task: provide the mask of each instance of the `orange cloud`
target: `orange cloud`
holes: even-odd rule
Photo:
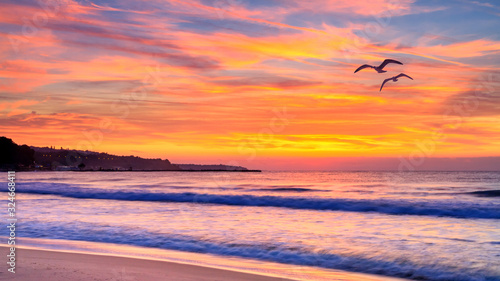
[[[359,35],[367,21],[389,15],[403,21],[405,15],[440,10],[441,6],[423,7],[414,1],[403,0],[396,6],[389,0],[354,1],[289,1],[279,6],[255,5],[236,1],[230,5],[207,5],[205,1],[146,1],[140,9],[134,9],[125,1],[108,6],[98,3],[68,2],[57,17],[50,17],[45,25],[29,38],[22,34],[22,17],[31,18],[42,10],[39,6],[9,4],[0,14],[0,22],[10,26],[9,30],[0,28],[0,84],[1,96],[0,109],[1,129],[7,136],[31,145],[53,145],[76,148],[81,141],[91,142],[93,150],[124,154],[140,151],[147,157],[168,157],[178,161],[189,159],[247,159],[250,154],[278,159],[293,157],[311,158],[368,156],[373,157],[404,155],[416,148],[416,142],[430,140],[436,130],[442,130],[447,137],[436,141],[436,156],[497,154],[498,138],[498,108],[495,97],[498,80],[495,76],[485,82],[480,79],[486,73],[495,73],[500,43],[492,38],[446,42],[446,30],[431,38],[426,32],[408,34],[397,26],[379,38],[367,38]],[[456,112],[446,119],[447,111],[479,87],[485,97],[474,113],[463,117],[459,127]],[[385,75],[368,69],[355,74],[353,70],[363,63],[377,64],[388,56],[403,61],[405,65],[392,65]],[[388,83],[379,93],[381,79],[404,71],[415,79]],[[321,13],[342,15],[343,22],[335,24],[318,17]],[[112,122],[114,130],[100,128],[104,119]],[[17,53],[9,43],[12,38],[19,42]]]
[[[457,58],[461,58],[481,56],[493,53],[497,53],[500,52],[500,42],[482,39],[472,41],[455,43],[443,46],[444,45],[427,46],[417,47],[418,51],[422,53],[433,54],[431,55],[446,57]]]
[[[0,105],[0,113],[4,111],[8,111],[5,113],[7,117],[23,114],[30,111],[31,110],[23,108],[21,107],[26,107],[40,103],[38,101],[30,100],[18,100],[20,101],[10,102],[1,102]]]

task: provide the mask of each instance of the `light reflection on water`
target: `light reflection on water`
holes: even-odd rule
[[[22,238],[18,241],[23,245],[19,248],[46,250],[54,250],[66,252],[90,254],[98,254],[163,261],[179,263],[244,272],[291,279],[296,280],[321,281],[357,281],[361,280],[368,281],[397,281],[406,279],[390,278],[384,276],[364,274],[306,266],[302,266],[270,262],[248,259],[243,259],[235,257],[223,257],[215,255],[194,253],[153,248],[122,245],[118,244],[102,243],[79,241],[61,240],[34,238]]]
[[[138,172],[102,173],[48,173],[19,173],[18,215],[20,219],[20,235],[28,237],[93,241],[225,255],[295,264],[309,265],[414,278],[423,277],[438,280],[460,279],[495,280],[500,274],[500,225],[498,219],[475,217],[421,215],[392,215],[382,212],[385,204],[404,202],[396,211],[406,211],[407,205],[419,209],[421,202],[436,208],[472,208],[481,208],[500,213],[498,198],[473,196],[466,193],[499,188],[500,173],[412,173],[405,175],[405,182],[394,182],[388,173],[293,172],[233,173],[224,176],[216,173]],[[143,194],[184,193],[222,195],[249,195],[248,200],[254,200],[264,196],[295,199],[346,199],[359,201],[368,200],[383,200],[374,211],[337,211],[306,208],[285,208],[242,205],[237,202],[226,204],[207,204],[201,196],[200,201],[176,203],[144,201],[139,198],[125,200],[127,194],[116,197],[123,200],[79,199],[77,194],[71,198],[49,193],[56,186],[58,191],[80,188],[87,193],[91,191],[111,193],[123,191]],[[45,190],[48,194],[22,193],[24,183],[26,188]]]

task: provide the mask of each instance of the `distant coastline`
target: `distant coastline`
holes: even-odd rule
[[[7,137],[0,137],[0,149],[5,152],[0,157],[0,170],[31,171],[65,171],[88,172],[96,171],[107,172],[122,172],[126,171],[143,172],[174,171],[179,172],[261,172],[261,170],[250,170],[244,167],[219,164],[212,165],[192,164],[173,164],[167,159],[162,159],[158,158],[154,159],[142,158],[134,155],[126,156],[121,156],[105,153],[90,151],[75,150],[51,147],[37,147],[24,145],[20,146]]]
[[[221,169],[217,170],[208,169],[206,170],[80,170],[76,170],[72,172],[262,172],[262,170],[249,169],[243,170],[225,170]]]

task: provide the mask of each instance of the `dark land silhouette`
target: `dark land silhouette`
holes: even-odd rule
[[[0,137],[0,169],[5,170],[25,170],[34,165],[35,161],[34,155],[35,151],[26,145],[19,146],[10,139],[5,137]]]
[[[247,169],[247,168],[239,166],[233,166],[220,164],[216,165],[210,165],[190,164],[174,164],[176,165],[180,168],[185,171],[251,171]]]
[[[162,159],[158,158],[154,159],[143,158],[136,156],[119,156],[107,153],[88,151],[73,150],[61,148],[49,147],[37,147],[24,145],[20,146],[15,143],[10,139],[5,137],[0,137],[0,170],[36,170],[79,171],[201,171],[221,171],[252,172],[260,170],[249,170],[245,167],[225,165],[173,164],[167,159]]]

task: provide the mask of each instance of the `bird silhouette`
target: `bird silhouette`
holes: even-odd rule
[[[381,73],[388,72],[382,69],[389,63],[394,63],[402,65],[404,64],[400,62],[392,59],[386,59],[378,66],[374,66],[366,64],[363,65],[356,69],[354,72],[355,73],[363,69],[367,68],[371,68],[375,69],[378,73]]]
[[[386,82],[387,82],[391,80],[394,82],[397,82],[398,80],[398,78],[402,77],[406,77],[412,80],[414,79],[409,76],[403,73],[401,73],[398,75],[384,80],[384,81],[381,86],[379,91],[381,91]]]

